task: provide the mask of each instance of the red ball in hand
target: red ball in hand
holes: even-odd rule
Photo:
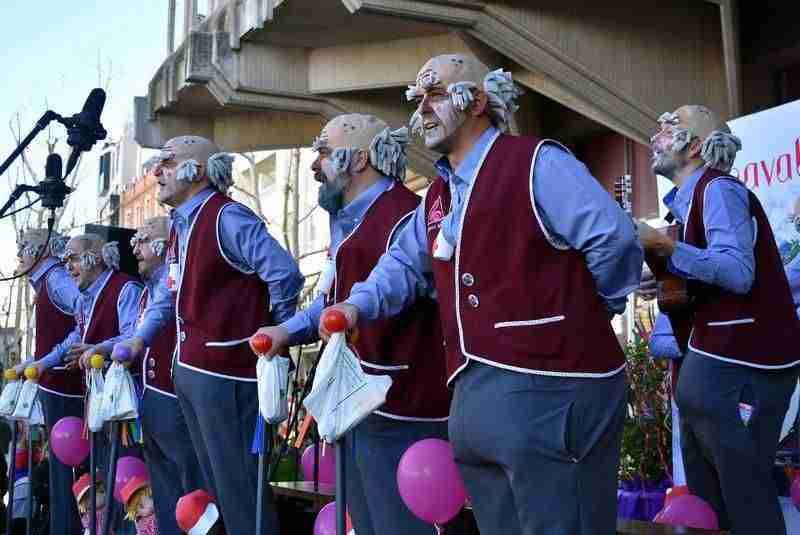
[[[250,338],[250,346],[254,353],[259,354],[265,354],[271,349],[272,345],[272,338],[264,333],[259,333]]]
[[[322,320],[323,327],[330,333],[344,332],[347,328],[347,320],[343,312],[339,310],[333,309],[328,311],[323,315]]]

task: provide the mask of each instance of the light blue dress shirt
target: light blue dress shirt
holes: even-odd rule
[[[658,359],[673,359],[683,357],[674,335],[671,324],[667,315],[660,313],[657,317],[649,341],[649,347],[652,357]],[[800,254],[785,266],[785,270],[792,294],[795,305],[798,318],[800,318]]]
[[[583,253],[599,294],[604,300],[609,311],[615,313],[624,312],[627,295],[638,287],[641,274],[643,253],[631,220],[581,162],[558,145],[546,143],[539,151],[533,177],[533,188],[537,210],[547,231],[553,238]],[[365,282],[355,285],[347,302],[356,306],[364,318],[373,319],[395,315],[410,305],[420,295],[435,296],[423,202],[415,213],[412,220],[404,229]],[[437,161],[437,168],[449,186],[452,199],[451,213],[442,223],[444,237],[455,244],[460,231],[460,216],[466,195],[478,172],[481,156],[499,131],[492,127],[486,130],[453,173],[446,157]],[[519,231],[526,222],[514,222],[513,231]],[[538,224],[532,214],[529,225]]]
[[[659,313],[649,339],[649,348],[651,355],[654,359],[678,359],[684,356],[679,347],[672,328],[671,323],[667,315],[663,313]]]
[[[302,289],[304,280],[295,261],[268,232],[263,221],[247,208],[237,203],[233,203],[224,207],[219,218],[219,232],[222,250],[229,261],[245,272],[255,272],[269,287],[272,318],[274,322],[284,321],[294,314],[299,293]],[[175,307],[175,295],[167,289],[167,270],[165,270],[148,303],[143,323],[136,331],[135,336],[141,337],[148,346],[161,328],[174,321]],[[171,212],[172,224],[177,233],[179,245],[179,270],[182,277],[187,251],[189,230],[205,200],[217,191],[212,188],[205,188]]]
[[[395,185],[393,179],[384,176],[341,209],[334,215],[330,216],[330,245],[329,254],[334,259],[339,246],[362,222],[368,210],[380,195]],[[325,294],[321,292],[308,308],[297,312],[293,317],[280,325],[288,330],[290,337],[290,345],[296,345],[306,343],[312,343],[318,340],[318,328],[321,315],[324,308]],[[394,232],[396,237],[398,232]]]
[[[36,293],[40,292],[44,282],[46,274],[48,297],[52,303],[66,314],[74,316],[77,307],[77,303],[80,293],[76,285],[63,266],[53,257],[48,257],[42,261],[38,267],[29,274],[29,282]],[[34,357],[30,357],[21,364],[25,367],[35,361]],[[58,267],[50,269],[53,265]]]
[[[120,292],[117,302],[118,328],[119,334],[96,345],[106,351],[110,351],[115,343],[130,337],[134,331],[138,314],[138,305],[142,290],[142,286],[138,283],[132,281],[125,284]],[[81,292],[77,302],[77,314],[81,314],[84,324],[88,327],[88,323],[91,318],[93,306],[101,290],[113,272],[109,268],[85,290]],[[69,347],[82,342],[82,334],[77,324],[75,329],[68,334],[66,338],[41,360],[42,366],[47,369],[61,365]]]
[[[80,294],[77,286],[64,267],[59,265],[59,261],[51,257],[44,260],[30,275],[29,280],[35,292],[40,290],[44,280],[44,275],[52,266],[58,266],[48,272],[46,276],[48,296],[50,301],[67,314],[74,315],[77,307],[77,300]]]
[[[748,190],[739,181],[727,180],[717,180],[707,186],[704,199],[703,216],[707,245],[704,250],[682,242],[676,243],[675,249],[669,260],[669,268],[677,275],[715,285],[737,294],[748,293],[753,283],[755,269],[754,246],[754,224],[750,216]],[[680,187],[674,188],[664,197],[663,201],[678,222],[686,224],[696,185],[707,168],[701,167],[688,177]]]

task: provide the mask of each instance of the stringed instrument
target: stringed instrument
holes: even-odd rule
[[[693,298],[688,287],[688,280],[673,274],[668,268],[668,257],[660,255],[655,251],[645,249],[644,254],[645,261],[656,281],[657,301],[660,311],[668,315],[678,344],[683,352],[687,349],[693,321]],[[630,175],[623,175],[616,179],[614,185],[614,195],[616,200],[622,208],[634,221],[637,225],[640,235],[647,232],[665,232],[675,241],[682,241],[683,225],[674,224],[662,229],[655,229],[643,222],[637,222],[633,216],[632,203],[632,183]]]

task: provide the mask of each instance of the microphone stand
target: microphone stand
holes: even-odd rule
[[[0,166],[0,175],[2,175],[18,156],[22,153],[38,134],[54,120],[62,120],[63,118],[55,112],[48,110],[44,114],[37,122],[35,126],[27,136],[21,141],[19,145],[11,154]],[[8,208],[4,208],[0,213],[0,218],[6,209]]]

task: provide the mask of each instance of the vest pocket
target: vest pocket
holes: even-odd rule
[[[750,324],[755,323],[755,318],[742,318],[744,319],[739,319],[724,321],[713,321],[707,322],[707,326],[711,327],[724,326],[731,326],[745,324]]]
[[[211,341],[205,342],[205,347],[229,347],[239,345],[249,341],[250,337],[236,340],[220,341]]]
[[[549,317],[531,320],[500,322],[494,324],[495,329],[515,327],[534,326],[563,321],[566,317],[563,315]]]

